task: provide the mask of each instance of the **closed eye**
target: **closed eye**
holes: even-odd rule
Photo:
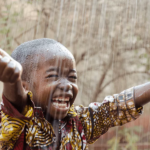
[[[57,77],[59,76],[57,75],[50,75],[45,78]]]
[[[75,76],[69,76],[69,78],[76,79],[78,78]]]

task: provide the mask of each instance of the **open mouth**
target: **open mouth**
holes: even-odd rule
[[[56,97],[52,99],[52,105],[57,108],[60,109],[69,109],[70,105],[70,97]]]

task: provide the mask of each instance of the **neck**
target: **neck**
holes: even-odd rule
[[[55,118],[51,116],[47,113],[44,112],[44,115],[45,119],[53,125],[53,124],[60,123],[58,122],[62,119],[55,119]]]

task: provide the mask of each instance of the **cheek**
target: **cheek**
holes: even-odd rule
[[[73,86],[73,90],[75,97],[78,93],[78,86],[79,85],[75,84]]]
[[[41,84],[40,90],[41,88],[41,92],[39,89],[40,96],[39,94],[40,98],[40,101],[42,101],[43,105],[48,105],[51,100],[55,87],[55,85],[53,84],[49,84],[45,83],[44,85],[43,83],[43,87]]]
[[[46,87],[44,86],[41,90],[40,92],[39,90],[40,95],[40,99],[43,101],[44,99],[44,101],[48,101],[50,98],[52,94],[52,89],[50,87]]]
[[[78,93],[78,88],[77,84],[73,84],[72,87],[73,85],[73,102],[72,100],[71,105],[73,104]]]

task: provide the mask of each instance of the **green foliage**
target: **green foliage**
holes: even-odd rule
[[[123,130],[121,126],[121,130],[118,131],[117,136],[118,137],[115,137],[109,140],[107,143],[109,146],[109,150],[137,150],[136,144],[140,139],[138,134],[142,131],[142,128],[138,126],[134,126],[136,127],[127,128],[123,127]],[[124,148],[123,146],[122,148],[121,144],[125,144]]]
[[[119,144],[120,140],[119,136],[118,138],[114,137],[115,138],[110,139],[107,144],[112,148],[107,149],[110,150],[118,150],[119,148]]]

